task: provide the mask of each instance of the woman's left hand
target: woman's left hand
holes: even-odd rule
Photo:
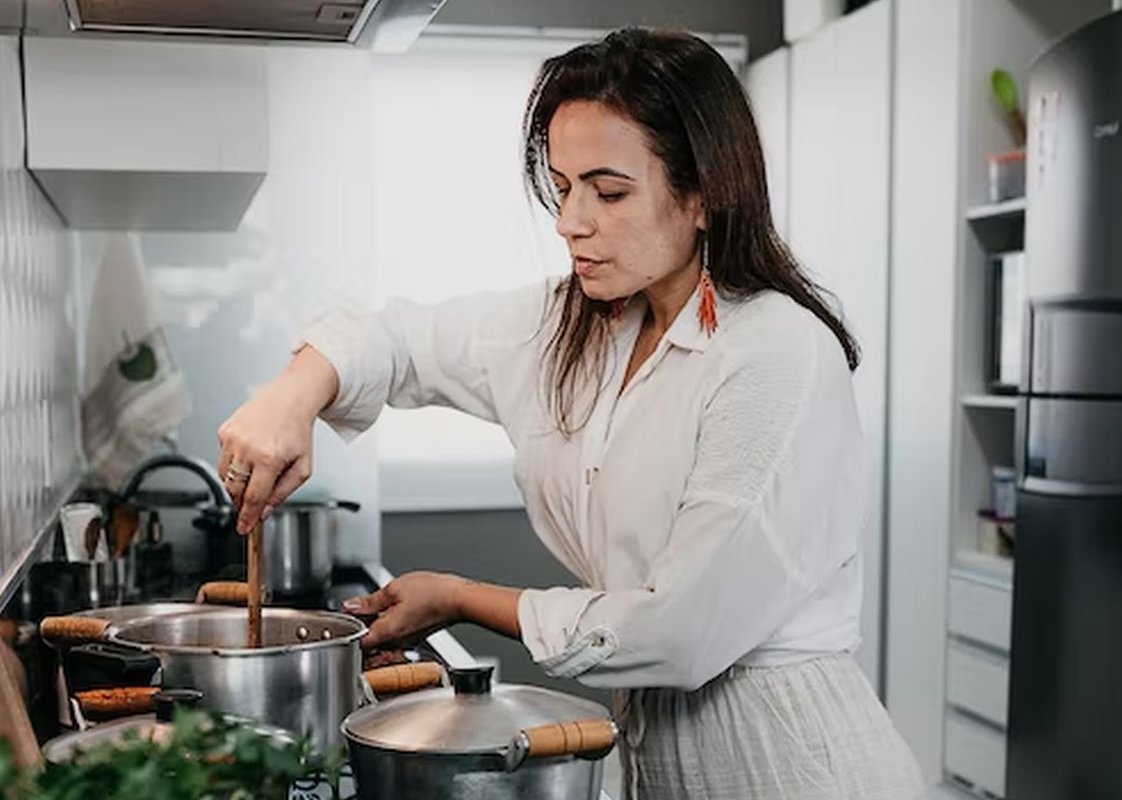
[[[470,581],[457,575],[431,572],[412,572],[400,576],[373,594],[350,599],[344,602],[343,608],[346,612],[362,617],[378,616],[369,624],[369,631],[361,643],[364,650],[392,644],[407,644],[420,637],[458,621],[462,617],[459,600],[460,590]]]

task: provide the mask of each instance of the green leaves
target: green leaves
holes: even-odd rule
[[[994,97],[1005,113],[1012,114],[1019,110],[1019,93],[1014,79],[1006,70],[996,69],[991,72],[991,86]]]
[[[40,772],[20,774],[15,770],[9,745],[0,739],[0,800],[137,800],[267,800],[286,797],[291,783],[316,772],[309,738],[290,744],[280,743],[242,723],[233,722],[217,714],[178,709],[172,734],[164,744],[132,735],[117,743],[102,744],[78,753],[69,763],[46,765]],[[325,771],[337,793],[338,769],[344,756],[332,752],[325,761]]]

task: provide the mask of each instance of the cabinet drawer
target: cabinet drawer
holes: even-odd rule
[[[945,771],[998,797],[1005,797],[1006,749],[1006,739],[1001,732],[948,711],[945,730],[946,737],[944,759]]]
[[[1011,633],[1012,595],[1011,588],[993,584],[967,576],[952,573],[949,583],[949,629],[951,633],[1008,652],[1010,648]]]
[[[950,704],[969,711],[1004,728],[1007,724],[1009,668],[1008,660],[993,654],[980,651],[958,643],[951,643],[948,648],[947,675],[947,699]]]

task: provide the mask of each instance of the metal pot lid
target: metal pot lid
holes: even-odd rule
[[[423,690],[368,705],[351,713],[342,724],[343,733],[352,741],[381,749],[414,753],[459,754],[503,751],[521,730],[543,725],[595,718],[609,719],[608,710],[600,704],[560,692],[532,686],[491,684],[492,666],[448,670],[452,687]]]

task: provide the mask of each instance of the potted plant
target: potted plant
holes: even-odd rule
[[[990,81],[991,95],[1002,113],[1004,121],[1014,141],[1015,149],[989,155],[989,193],[991,203],[1023,196],[1025,191],[1025,148],[1027,137],[1027,128],[1024,114],[1020,104],[1020,96],[1016,82],[1010,73],[1002,69],[995,69],[991,72]]]

